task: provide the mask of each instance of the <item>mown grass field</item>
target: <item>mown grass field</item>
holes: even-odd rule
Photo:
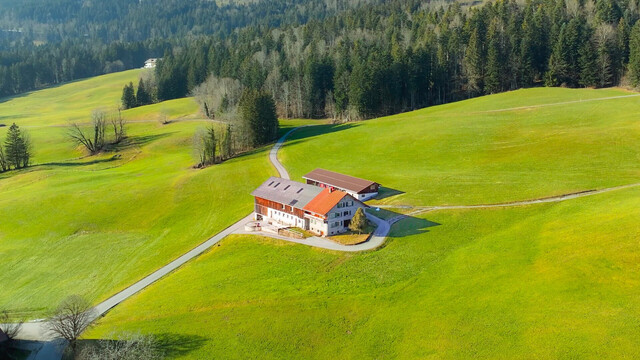
[[[87,122],[93,109],[118,103],[123,85],[139,76],[139,69],[72,83],[6,100],[0,103],[1,123],[15,122],[30,132],[35,148],[34,166],[23,171],[0,174],[0,284],[0,307],[30,318],[41,317],[69,294],[80,294],[95,302],[107,297],[170,261],[249,213],[252,209],[250,191],[275,172],[267,160],[266,149],[202,170],[192,169],[191,140],[196,129],[206,125],[197,117],[197,107],[192,99],[182,99],[125,111],[123,116],[134,121],[128,126],[129,142],[116,151],[88,158],[67,140],[65,126],[69,120]],[[189,119],[162,125],[155,119],[161,112],[167,112],[172,119]],[[7,128],[1,128],[0,138],[4,138]]]
[[[353,359],[371,358],[430,359],[577,359],[634,358],[640,356],[640,271],[640,186],[556,203],[492,209],[431,211],[396,223],[383,249],[359,254],[338,253],[252,236],[231,236],[211,251],[112,310],[87,337],[108,338],[125,331],[158,334],[170,358]],[[640,97],[486,113],[480,111],[629,94],[620,90],[531,89],[487,97],[354,124],[336,126],[324,125],[297,131],[279,156],[297,178],[317,166],[378,180],[384,185],[403,192],[378,201],[387,203],[425,205],[504,202],[640,182],[640,122]]]
[[[515,91],[416,111],[360,123],[308,128],[295,132],[280,154],[280,158],[293,177],[298,178],[317,167],[325,168],[377,181],[384,186],[404,193],[382,199],[379,203],[417,205],[476,204],[506,202],[544,197],[636,182],[640,182],[640,96],[497,112],[493,110],[535,105],[630,95],[634,94],[616,89],[584,90],[538,88]]]
[[[640,190],[636,188],[560,203],[506,209],[436,212],[403,221],[394,227],[389,243],[381,250],[362,254],[341,254],[260,238],[236,236],[225,239],[217,248],[113,310],[88,337],[110,337],[112,332],[141,332],[159,334],[169,342],[166,348],[172,358],[251,358],[272,359],[295,358],[324,359],[337,356],[342,359],[374,358],[439,359],[497,358],[511,359],[630,358],[640,357],[640,341],[637,325],[640,320],[639,242]]]

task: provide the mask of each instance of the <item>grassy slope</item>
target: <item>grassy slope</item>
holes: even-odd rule
[[[510,92],[416,111],[361,123],[303,129],[293,134],[290,142],[283,149],[280,158],[295,179],[319,166],[378,181],[386,186],[406,193],[384,199],[382,203],[424,205],[493,203],[549,196],[640,181],[640,170],[637,165],[640,158],[640,125],[636,119],[640,109],[640,98],[635,97],[511,111],[482,113],[482,111],[540,104],[624,95],[629,93],[619,90],[578,90],[541,88]]]
[[[340,353],[340,358],[431,358],[459,359],[478,358],[611,358],[640,356],[637,324],[640,318],[638,262],[640,258],[638,218],[640,214],[640,189],[633,189],[560,203],[508,209],[436,212],[395,225],[390,243],[380,251],[355,255],[329,252],[267,240],[239,236],[223,240],[222,245],[112,311],[90,337],[108,336],[111,331],[163,333],[166,339],[190,339],[182,348],[168,341],[171,357],[195,358],[328,358]]]
[[[361,254],[343,254],[247,236],[236,236],[113,310],[89,336],[106,338],[114,331],[138,331],[161,334],[171,358],[330,358],[426,358],[463,359],[474,358],[615,358],[640,356],[637,324],[640,320],[639,278],[640,188],[633,188],[559,203],[500,209],[433,212],[395,224],[391,238],[382,250]],[[550,195],[574,188],[610,185],[638,181],[638,125],[632,121],[638,107],[636,98],[489,115],[470,114],[475,111],[589,97],[616,96],[624,92],[612,90],[535,89],[488,97],[362,123],[340,131],[330,126],[302,130],[283,155],[286,164],[298,176],[319,165],[381,180],[385,184],[408,192],[394,202],[491,202]]]
[[[25,171],[0,174],[0,212],[2,219],[0,230],[0,283],[4,284],[0,293],[0,307],[37,317],[67,295],[75,293],[82,294],[95,301],[110,295],[198,244],[251,211],[250,190],[274,172],[267,160],[264,150],[203,170],[192,170],[190,142],[194,132],[203,122],[176,122],[163,126],[154,120],[147,123],[132,123],[128,129],[132,144],[119,150],[120,159],[112,159],[113,153],[87,158],[79,158],[83,154],[68,143],[63,126],[68,118],[85,122],[93,108],[105,103],[117,103],[124,83],[137,77],[140,71],[129,71],[40,91],[0,103],[0,112],[28,129],[35,145],[35,166]],[[136,120],[153,119],[164,109],[174,117],[184,117],[196,109],[192,99],[182,99],[124,112],[127,118]],[[0,130],[0,138],[4,137],[5,130]]]

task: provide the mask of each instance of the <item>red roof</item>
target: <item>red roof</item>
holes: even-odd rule
[[[348,194],[342,191],[336,190],[332,191],[326,187],[325,189],[308,203],[303,209],[317,214],[325,215],[341,201]]]
[[[366,192],[367,190],[371,190],[370,187],[377,184],[375,182],[358,178],[351,176],[338,173],[323,169],[318,168],[303,176],[303,178],[314,181],[330,185],[339,188],[355,192]]]

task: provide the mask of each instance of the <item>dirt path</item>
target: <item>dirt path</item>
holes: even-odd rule
[[[542,104],[526,106],[515,107],[511,108],[500,109],[475,112],[473,113],[486,113],[501,112],[521,110],[532,109],[553,106],[563,105],[588,102],[603,101],[607,100],[627,98],[632,97],[636,97],[640,96],[640,94],[633,94],[629,95],[624,95],[609,97],[599,98],[580,100],[567,101],[563,102]]]
[[[425,212],[439,210],[466,209],[474,209],[499,208],[521,206],[536,204],[560,202],[567,200],[590,196],[613,191],[636,187],[640,186],[640,183],[633,183],[635,184],[630,184],[613,187],[594,190],[589,190],[573,193],[565,194],[549,197],[526,200],[512,202],[491,204],[463,205],[435,205],[431,206],[395,205],[376,205],[377,207],[384,208],[414,209],[415,210],[405,215],[410,216]]]

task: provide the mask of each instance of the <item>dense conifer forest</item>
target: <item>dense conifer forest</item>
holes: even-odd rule
[[[283,117],[309,117],[366,118],[518,88],[537,86],[606,87],[624,83],[636,86],[640,77],[640,29],[637,0],[529,0],[525,2],[501,0],[471,7],[455,3],[435,3],[416,0],[347,2],[279,0],[219,5],[213,2],[163,0],[142,2],[123,0],[105,3],[73,0],[57,0],[40,9],[31,0],[6,12],[0,23],[4,29],[0,55],[0,95],[5,96],[69,80],[140,66],[146,57],[163,57],[156,70],[154,94],[159,101],[186,96],[209,78],[238,80],[242,87],[266,91],[274,97],[279,115]],[[213,114],[221,109],[206,109]]]

